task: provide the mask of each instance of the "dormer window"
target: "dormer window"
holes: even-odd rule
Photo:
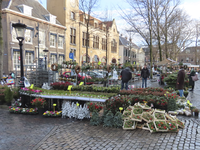
[[[19,5],[18,8],[21,12],[27,15],[32,16],[32,10],[33,8],[29,6],[22,4],[24,5]]]
[[[51,14],[46,14],[48,15],[45,15],[46,20],[50,22],[51,23],[56,24],[56,16],[55,16]]]

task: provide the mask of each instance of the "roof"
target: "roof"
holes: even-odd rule
[[[111,27],[113,23],[113,21],[106,21],[102,23],[106,24],[107,27]]]
[[[129,46],[127,45],[129,45],[129,41],[127,41],[127,39],[121,36],[119,36],[119,45]],[[140,49],[139,48],[137,45],[132,42],[131,43],[131,47],[136,49]]]
[[[4,0],[2,4],[2,8],[7,8],[17,12],[21,13],[22,12],[18,9],[17,5],[18,6],[23,4],[33,8],[32,11],[32,17],[33,17],[47,21],[45,17],[45,15],[50,14],[50,12],[43,7],[37,0],[12,0],[8,1],[9,0]],[[61,25],[61,23],[57,20],[56,19],[56,24]],[[8,5],[10,1],[11,1],[10,7],[8,8]]]

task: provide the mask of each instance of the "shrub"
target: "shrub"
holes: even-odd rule
[[[90,120],[90,125],[96,126],[101,124],[101,119],[98,112],[96,111],[95,110],[92,114],[92,116]]]

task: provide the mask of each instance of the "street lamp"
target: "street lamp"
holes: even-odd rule
[[[23,56],[22,49],[24,37],[26,29],[27,26],[25,24],[19,23],[14,23],[16,24],[12,24],[12,27],[15,29],[16,33],[17,40],[19,41],[20,51],[20,58],[21,72],[20,87],[24,87],[24,73],[23,60]]]
[[[46,60],[48,52],[48,50],[46,48],[44,51],[43,49],[45,60],[45,70],[47,70],[47,65]]]

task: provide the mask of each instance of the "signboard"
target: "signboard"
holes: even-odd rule
[[[69,53],[69,58],[73,60],[74,60],[74,53]]]

